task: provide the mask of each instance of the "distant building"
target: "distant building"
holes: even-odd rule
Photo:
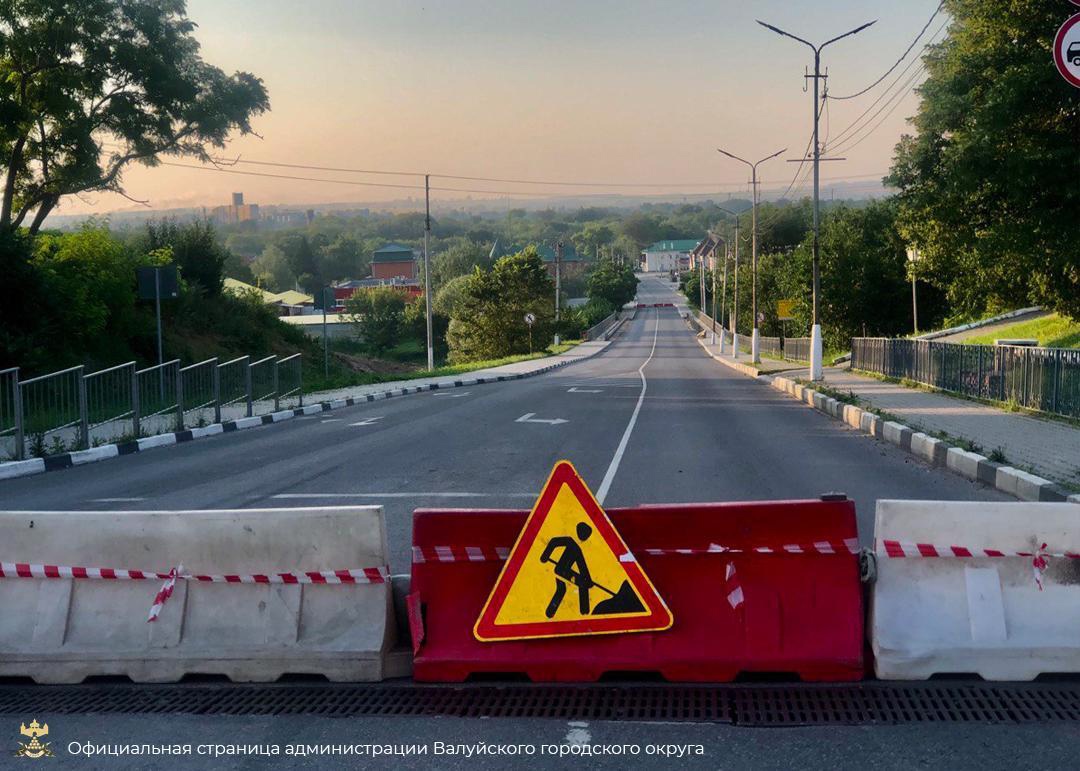
[[[572,245],[564,243],[561,260],[560,274],[563,279],[581,276],[586,270],[588,264],[585,258],[578,254]],[[552,278],[555,278],[556,266],[556,257],[555,246],[544,244],[537,247],[538,252]]]
[[[691,265],[691,254],[700,243],[699,239],[675,239],[655,242],[643,250],[644,271],[649,272],[665,272],[687,270]]]
[[[212,211],[212,218],[217,222],[223,224],[232,224],[251,221],[256,221],[260,220],[259,206],[255,204],[245,204],[242,192],[232,193],[232,204],[228,206],[217,206]]]
[[[701,266],[711,270],[719,266],[725,244],[724,240],[715,234],[709,233],[692,251],[690,255],[690,269],[695,269]]]
[[[398,278],[386,279],[368,278],[370,279],[353,280],[341,282],[332,287],[335,300],[334,312],[344,312],[346,301],[353,296],[356,292],[381,287],[389,287],[399,289],[414,299],[423,295],[423,289],[417,279],[410,279]]]
[[[396,243],[389,243],[374,252],[371,261],[372,279],[417,279],[417,273],[416,257],[412,248]]]

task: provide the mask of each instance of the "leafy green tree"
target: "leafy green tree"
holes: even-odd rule
[[[554,311],[554,285],[541,258],[534,247],[529,247],[524,251],[499,259],[489,272],[477,268],[469,278],[454,312],[447,335],[451,362],[464,362],[496,358],[528,352],[530,347],[529,329],[524,320],[526,313],[533,313],[537,319],[531,332],[535,347],[543,346],[553,333]]]
[[[457,308],[463,297],[472,277],[471,274],[459,276],[450,280],[440,288],[433,298],[433,307],[434,311],[449,318],[454,317],[457,313]]]
[[[269,291],[284,291],[293,287],[295,283],[296,277],[291,268],[287,257],[283,250],[274,243],[266,247],[260,256],[255,259],[251,265],[251,269],[258,284]]]
[[[432,270],[432,284],[434,289],[441,288],[455,278],[470,274],[476,266],[486,269],[490,266],[489,249],[478,243],[472,242],[466,242],[457,244],[431,258]]]
[[[370,289],[359,289],[345,302],[345,311],[351,322],[355,324],[358,334],[369,349],[376,354],[381,354],[397,345],[400,340],[408,296],[404,291],[390,287],[378,287]]]
[[[581,231],[572,236],[571,240],[578,253],[589,259],[597,255],[600,248],[609,246],[614,239],[616,234],[613,228],[602,222],[593,221],[586,224]]]
[[[627,264],[621,264],[606,258],[600,260],[588,276],[586,291],[590,300],[602,301],[616,310],[629,302],[636,296],[638,281],[631,266]]]
[[[317,256],[320,274],[332,280],[355,278],[365,276],[369,269],[369,261],[365,259],[361,244],[353,237],[347,234],[341,234],[332,240],[320,246]]]
[[[1052,41],[1069,8],[1058,0],[1012,0],[1005,2],[946,0],[945,7],[952,17],[949,36],[924,57],[929,76],[920,89],[922,100],[913,122],[916,134],[903,137],[897,147],[890,180],[901,190],[900,229],[905,241],[919,247],[922,256],[919,273],[946,291],[955,311],[970,315],[1037,302],[1080,318],[1080,238],[1076,237],[1080,201],[1080,100],[1075,89],[1060,77],[1052,64]]]
[[[414,340],[420,341],[426,347],[427,336],[426,317],[426,303],[422,297],[409,302],[404,309],[402,319],[402,334]],[[446,334],[449,323],[449,316],[437,311],[433,306],[432,321],[433,346],[438,357],[446,356]]]
[[[173,257],[184,279],[191,285],[199,287],[210,296],[220,294],[224,275],[224,266],[230,255],[218,239],[214,227],[207,221],[196,221],[182,224],[172,220],[163,220],[159,222],[147,222],[145,234],[139,245],[142,251],[147,253],[167,248],[171,249]]]
[[[269,108],[267,93],[260,79],[244,71],[229,75],[201,60],[184,0],[0,0],[0,164],[5,176],[0,209],[0,230],[11,230],[26,224],[34,234],[64,196],[87,192],[110,191],[123,194],[122,173],[133,161],[153,166],[164,156],[209,159],[208,148],[221,148],[232,132],[251,133],[251,119]]]

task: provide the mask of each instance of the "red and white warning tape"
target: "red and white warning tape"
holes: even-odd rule
[[[776,546],[742,547],[726,547],[715,543],[704,547],[680,548],[643,548],[639,552],[653,556],[724,554],[858,554],[858,539],[847,539],[842,541],[823,541],[800,544],[788,544]],[[413,564],[437,562],[442,563],[500,561],[508,559],[510,547],[471,546],[412,546]]]
[[[163,584],[156,595],[147,620],[152,623],[159,615],[162,607],[172,594],[177,580],[193,581],[203,583],[264,584],[381,584],[389,581],[389,568],[385,566],[379,567],[326,571],[288,572],[243,575],[237,574],[212,575],[184,573],[181,565],[165,573],[150,571],[61,566],[41,564],[0,562],[0,578],[22,578],[112,580],[164,580]]]
[[[1068,552],[1048,552],[1046,542],[1034,551],[1006,551],[994,549],[975,549],[959,546],[944,546],[922,543],[905,542],[894,540],[881,540],[879,551],[883,549],[887,558],[1030,558],[1035,580],[1039,590],[1043,590],[1043,572],[1048,566],[1050,558],[1080,559],[1080,553]]]

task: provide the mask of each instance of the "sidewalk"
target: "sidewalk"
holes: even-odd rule
[[[1006,463],[1073,488],[1080,488],[1080,430],[1063,423],[1010,412],[969,400],[911,388],[852,373],[846,369],[826,367],[824,385],[843,393],[852,392],[866,406],[895,415],[903,424],[930,434],[944,432],[955,439],[973,442],[981,447],[979,452],[988,456],[998,448],[1005,455]],[[789,374],[804,381],[809,379],[809,370],[802,369]]]
[[[582,342],[562,354],[517,362],[492,368],[472,371],[454,375],[393,381],[361,386],[354,386],[328,391],[304,393],[305,403],[327,402],[350,398],[363,397],[370,393],[380,393],[405,389],[427,390],[430,385],[445,387],[453,386],[456,382],[474,384],[479,381],[494,382],[500,379],[514,379],[540,373],[597,355],[611,344],[607,341]]]
[[[731,356],[731,344],[729,339],[724,346],[724,353],[720,355],[720,335],[718,334],[716,344],[710,344],[711,334],[707,329],[703,337],[698,337],[699,344],[715,359],[722,363],[744,371],[748,368],[756,369],[756,373],[746,372],[754,376],[774,373],[802,368],[804,365],[797,362],[785,361],[769,358],[762,355],[759,364],[753,364],[751,354],[741,349],[737,360]],[[740,350],[744,339],[749,345],[749,338],[740,337]]]

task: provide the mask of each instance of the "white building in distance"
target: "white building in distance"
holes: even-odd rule
[[[697,239],[659,240],[643,250],[643,260],[645,272],[662,272],[679,271],[689,269],[691,260],[691,254],[701,241]]]

